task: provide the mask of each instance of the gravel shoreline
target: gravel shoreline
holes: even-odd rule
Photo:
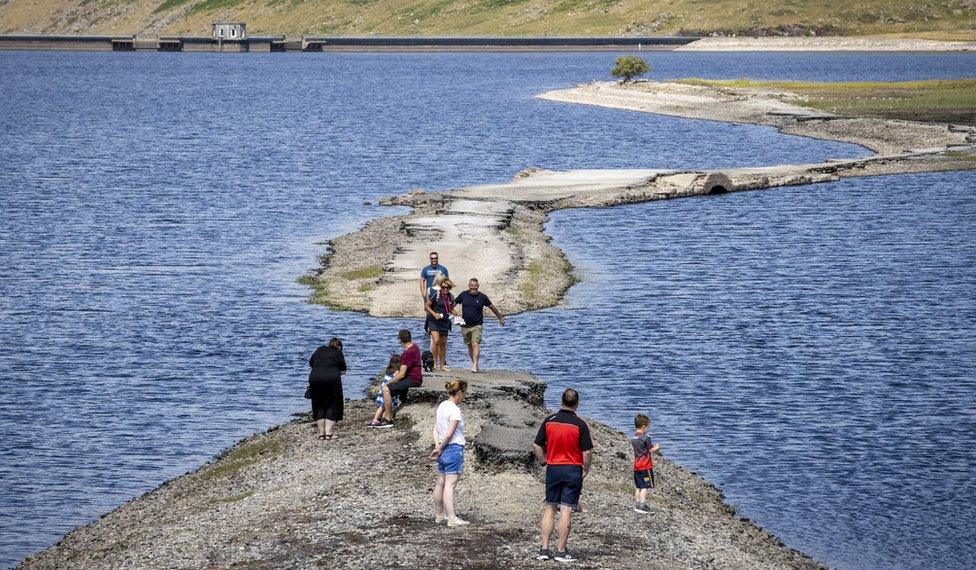
[[[306,416],[247,438],[202,468],[174,479],[69,534],[52,547],[22,561],[21,568],[196,568],[200,567],[307,568],[457,567],[461,568],[542,567],[556,563],[534,561],[543,492],[542,469],[531,463],[531,442],[546,411],[540,406],[546,385],[528,373],[491,371],[475,375],[465,372],[429,374],[402,409],[395,430],[375,430],[364,427],[375,409],[371,400],[350,400],[337,442],[317,441]],[[650,516],[632,512],[631,450],[627,435],[589,419],[595,443],[593,470],[585,482],[582,500],[586,512],[575,516],[570,545],[582,568],[631,568],[640,567],[821,568],[817,562],[788,546],[748,520],[736,516],[715,486],[660,456],[655,461],[658,486],[649,496]],[[472,386],[464,405],[467,426],[466,469],[457,498],[458,513],[472,521],[471,527],[451,528],[433,523],[431,500],[433,465],[426,457],[436,403],[445,398],[444,381],[454,377],[466,378]],[[584,389],[580,413],[584,415],[598,403],[587,401]]]

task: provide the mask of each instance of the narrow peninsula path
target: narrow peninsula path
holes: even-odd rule
[[[777,91],[652,82],[643,82],[623,86],[613,83],[593,83],[538,95],[543,99],[699,119],[772,126],[788,134],[859,144],[876,152],[869,157],[833,160],[823,163],[709,170],[577,170],[562,172],[534,169],[523,170],[509,183],[473,186],[445,192],[417,191],[381,202],[411,207],[411,214],[371,221],[362,230],[333,239],[321,269],[305,280],[314,287],[313,301],[341,309],[363,311],[375,316],[423,316],[423,309],[417,279],[429,251],[437,251],[461,289],[470,277],[477,277],[502,312],[509,314],[556,305],[574,281],[571,265],[543,232],[549,212],[565,208],[594,207],[831,181],[849,177],[976,168],[976,127],[870,118],[844,118],[797,105],[797,95]]]
[[[530,374],[514,372],[428,374],[422,388],[411,390],[408,404],[401,409],[398,428],[379,430],[364,427],[374,411],[372,400],[351,400],[337,441],[319,442],[305,417],[244,440],[214,461],[125,504],[91,524],[72,531],[55,546],[25,559],[21,568],[355,568],[550,568],[556,563],[535,561],[544,488],[543,470],[532,462],[531,443],[546,412],[540,405],[546,385]],[[722,492],[701,478],[660,456],[654,461],[658,488],[649,493],[650,516],[632,512],[632,448],[626,435],[590,419],[595,447],[592,471],[586,479],[582,499],[586,512],[574,517],[571,546],[581,568],[821,568],[819,564],[741,517],[723,502]],[[466,426],[465,472],[456,497],[458,512],[473,524],[452,529],[434,522],[432,502],[433,464],[427,458],[436,404],[446,397],[444,381],[456,377],[470,381],[470,392],[463,404]],[[598,404],[582,402],[581,414]]]

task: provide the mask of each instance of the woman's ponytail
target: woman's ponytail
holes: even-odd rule
[[[460,379],[454,379],[445,383],[445,389],[447,390],[448,394],[452,396],[460,392],[467,391],[468,387],[467,381]]]

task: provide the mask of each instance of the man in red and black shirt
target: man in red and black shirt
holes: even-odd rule
[[[558,539],[555,559],[564,562],[576,560],[566,551],[572,512],[578,504],[584,476],[589,472],[593,446],[588,425],[576,415],[575,411],[579,404],[579,395],[576,390],[566,389],[562,396],[562,405],[560,410],[546,418],[540,427],[534,443],[534,453],[540,464],[546,466],[546,504],[542,514],[541,527],[542,542],[538,557],[539,561],[550,559],[549,544],[553,529],[556,510],[561,512],[558,529]]]

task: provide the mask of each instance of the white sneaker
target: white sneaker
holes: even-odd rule
[[[570,554],[567,550],[561,553],[557,552],[553,558],[559,562],[567,563],[577,561],[578,559]]]
[[[435,524],[438,524],[447,521],[448,518],[446,514],[440,514],[442,515],[435,514]]]
[[[469,521],[457,518],[447,520],[447,527],[453,527],[470,525]]]

